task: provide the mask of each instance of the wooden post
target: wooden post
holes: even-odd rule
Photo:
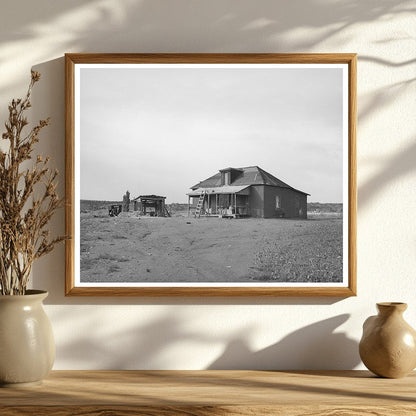
[[[188,194],[188,217],[190,217],[190,197]]]
[[[235,192],[234,197],[235,197],[234,200],[235,204],[234,205],[235,209],[234,207],[235,211],[234,214],[237,215],[237,195]]]
[[[210,211],[209,213],[210,207],[210,194],[208,194],[207,203],[208,203],[207,212],[209,215]]]

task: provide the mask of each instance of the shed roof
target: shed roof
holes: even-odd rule
[[[135,201],[142,199],[157,200],[167,199],[166,198],[165,196],[151,195],[141,195],[137,197],[132,200]]]
[[[235,186],[268,185],[291,189],[306,195],[310,195],[302,191],[296,189],[285,183],[266,171],[257,166],[248,166],[250,167],[235,168],[234,171],[238,173],[230,185]],[[194,192],[199,188],[210,188],[225,187],[221,185],[221,172],[226,169],[222,169],[214,175],[206,179],[191,187]],[[229,167],[225,170],[231,169]]]

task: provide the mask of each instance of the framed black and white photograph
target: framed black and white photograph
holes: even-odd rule
[[[356,117],[356,54],[66,54],[66,234],[70,237],[66,244],[66,295],[203,296],[352,296],[356,294],[356,194],[355,139]]]

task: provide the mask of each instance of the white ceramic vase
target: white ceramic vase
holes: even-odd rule
[[[52,368],[55,358],[55,346],[51,323],[44,310],[42,302],[48,295],[46,291],[28,290],[25,295],[13,295],[0,296],[0,386],[5,387],[21,386],[39,384],[49,373]]]

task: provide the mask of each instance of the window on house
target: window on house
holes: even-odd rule
[[[224,185],[230,185],[231,179],[230,181],[231,177],[231,172],[225,172],[224,175]]]
[[[281,207],[281,199],[279,195],[276,195],[276,209],[280,209]]]

